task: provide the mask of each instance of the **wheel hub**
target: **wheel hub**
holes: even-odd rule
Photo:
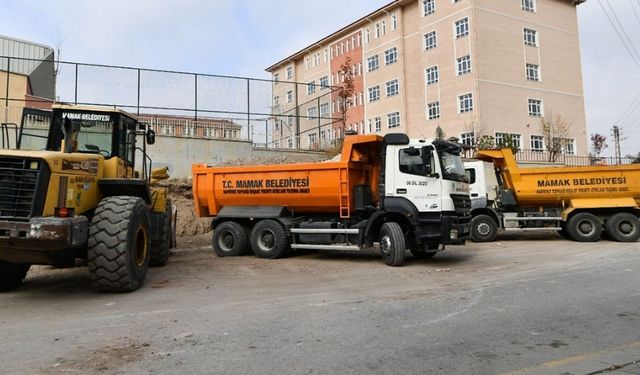
[[[484,223],[479,223],[476,227],[476,229],[477,233],[484,237],[488,236],[490,234],[491,230],[490,225],[486,223],[482,222]]]
[[[260,236],[258,243],[258,244],[263,251],[272,251],[275,245],[275,235],[272,231],[265,230]]]
[[[390,240],[389,236],[383,236],[380,241],[381,250],[383,254],[387,255],[390,253],[391,245],[391,238]]]
[[[581,233],[585,235],[589,235],[592,234],[595,229],[592,223],[588,221],[583,221],[579,223],[578,228]]]

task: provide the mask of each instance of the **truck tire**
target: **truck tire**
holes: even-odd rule
[[[100,202],[96,210],[90,226],[88,244],[88,267],[93,285],[102,291],[117,292],[130,292],[139,288],[144,282],[148,269],[150,257],[149,225],[148,210],[145,202],[141,198],[128,196],[114,196],[105,198]]]
[[[612,239],[619,242],[636,242],[640,237],[640,219],[636,216],[630,213],[618,213],[607,218],[605,226],[607,235]]]
[[[216,226],[213,236],[213,248],[215,252],[219,257],[238,256],[243,254],[248,244],[248,233],[245,227],[234,221],[225,221]]]
[[[380,232],[380,246],[383,259],[387,265],[396,267],[404,265],[405,259],[405,249],[406,251],[405,239],[400,225],[394,222],[387,222],[382,225]]]
[[[270,259],[274,259],[285,255],[289,247],[289,240],[285,229],[282,224],[274,220],[269,219],[258,222],[251,231],[250,240],[252,249],[256,257]]]
[[[474,242],[491,242],[495,240],[497,233],[498,227],[496,221],[491,217],[487,215],[478,215],[473,218],[471,222],[471,237]]]
[[[571,239],[572,239],[578,242],[594,242],[598,241],[602,232],[602,226],[600,220],[594,215],[583,211],[582,213],[578,213],[570,217],[566,224],[566,229]]]
[[[12,263],[0,260],[0,292],[4,292],[9,291],[16,288],[20,286],[26,275],[30,267],[30,264],[20,264]]]
[[[165,211],[162,218],[162,225],[160,229],[161,233],[160,237],[163,240],[152,241],[151,247],[150,266],[165,266],[168,261],[172,240],[171,216],[172,214],[172,204],[170,200],[167,200]]]

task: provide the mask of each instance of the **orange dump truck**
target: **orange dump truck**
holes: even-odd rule
[[[640,236],[640,164],[603,166],[519,168],[511,149],[496,150],[479,150],[476,155],[477,161],[464,162],[471,183],[472,213],[471,238],[478,242],[493,241],[498,230],[517,231],[556,230],[571,239],[582,242],[598,241],[604,229],[609,238],[623,242],[635,242]]]
[[[374,135],[346,136],[339,161],[297,164],[226,167],[193,166],[193,188],[196,214],[200,217],[213,217],[213,248],[219,256],[240,255],[250,246],[257,257],[277,258],[294,249],[343,250],[351,251],[374,247],[379,248],[386,263],[392,266],[403,265],[405,258],[405,250],[409,249],[416,257],[431,257],[447,244],[461,244],[469,236],[470,200],[468,186],[458,144],[441,141],[411,140],[404,134],[388,134],[384,138]]]

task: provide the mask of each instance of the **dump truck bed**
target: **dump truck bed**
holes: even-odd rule
[[[520,168],[517,164],[514,156],[510,148],[500,150],[479,150],[476,155],[477,159],[493,162],[496,167],[502,170],[502,175],[506,187],[512,189],[519,206],[542,206],[578,200],[606,200],[625,202],[620,204],[629,207],[635,199],[635,206],[640,205],[640,164],[601,166],[560,167],[528,168]]]
[[[353,193],[355,186],[364,185],[371,191],[372,199],[377,199],[377,188],[380,170],[380,161],[379,154],[382,138],[374,135],[347,137],[339,161],[276,165],[222,167],[212,167],[201,164],[193,166],[193,188],[196,214],[200,217],[216,216],[224,206],[279,206],[287,208],[291,213],[340,213],[340,217],[349,217],[354,208]]]

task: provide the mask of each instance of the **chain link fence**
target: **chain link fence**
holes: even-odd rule
[[[138,116],[141,121],[149,123],[159,136],[250,141],[256,147],[318,150],[330,148],[343,136],[344,121],[341,112],[333,110],[339,98],[340,87],[327,86],[309,87],[307,83],[281,82],[261,79],[128,67],[9,57],[0,57],[0,122],[5,128],[13,126],[42,127],[46,120],[25,117],[25,109],[41,110],[40,117],[55,103],[116,107]]]

